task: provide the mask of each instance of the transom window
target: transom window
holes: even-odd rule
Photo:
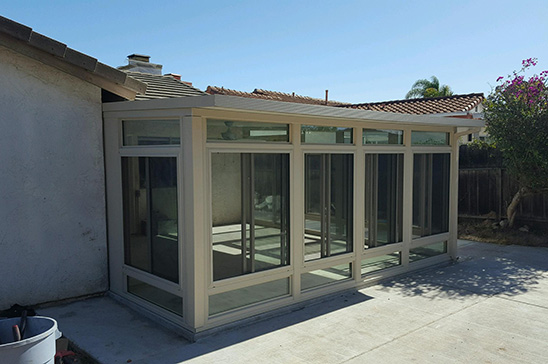
[[[266,123],[225,120],[207,119],[207,141],[214,141],[239,142],[289,142],[289,124]]]
[[[179,120],[122,120],[123,138],[123,146],[135,146],[168,145],[180,145],[180,125]]]
[[[301,143],[324,144],[352,144],[353,140],[353,128],[327,126],[305,125],[301,125]]]

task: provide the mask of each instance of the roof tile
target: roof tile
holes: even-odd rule
[[[458,95],[436,98],[409,99],[370,103],[353,104],[335,101],[328,101],[327,105],[337,107],[397,113],[414,114],[421,115],[428,114],[468,112],[483,102],[484,96],[480,93],[471,93],[473,94]],[[326,105],[325,100],[317,98],[260,89],[256,89],[251,92],[244,92],[236,90],[213,86],[208,86],[206,92],[213,95],[216,94],[273,100],[307,104]]]
[[[77,51],[70,48],[67,48],[64,59],[68,62],[85,69],[92,72],[95,71],[97,63],[97,59]]]
[[[25,41],[29,41],[32,32],[32,28],[31,28],[7,18],[0,16],[0,30],[5,33],[15,38]]]
[[[29,40],[29,44],[35,47],[53,55],[59,57],[64,57],[66,52],[67,48],[66,44],[64,44],[53,39],[36,32],[32,32]]]
[[[69,48],[64,44],[41,34],[34,32],[31,28],[4,17],[0,16],[0,38],[5,39],[1,44],[13,48],[17,51],[22,52],[18,45],[23,44],[23,50],[30,50],[24,54],[39,61],[57,68],[68,73],[106,89],[110,90],[110,84],[117,84],[122,86],[122,89],[112,89],[112,92],[117,93],[121,92],[125,98],[133,99],[133,93],[140,92],[144,92],[145,86],[144,84],[128,77],[123,72],[98,62],[95,58]],[[74,72],[73,65],[90,73]],[[110,83],[99,82],[94,76],[98,76],[108,81]],[[13,38],[18,43],[11,43]]]
[[[252,92],[245,92],[214,86],[208,86],[206,92],[213,95],[215,94],[237,96],[243,97],[290,102],[317,105],[326,105],[325,99],[315,98],[299,95],[292,93],[292,94],[255,88]],[[335,101],[328,100],[327,105],[330,106],[338,106],[349,105],[351,104]]]
[[[171,76],[166,75],[164,76],[145,73],[124,71],[132,78],[147,84],[146,92],[145,94],[137,95],[136,100],[141,100],[165,98],[183,97],[192,96],[200,96],[207,95],[206,93],[184,82],[178,80]]]
[[[466,112],[470,111],[481,103],[484,99],[483,93],[470,93],[472,94],[457,95],[434,98],[424,98],[397,100],[381,102],[346,105],[342,107],[364,110],[380,111],[396,113],[417,114],[430,114],[445,113]]]

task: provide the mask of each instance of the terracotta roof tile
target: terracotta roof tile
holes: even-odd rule
[[[297,103],[319,105],[326,105],[325,99],[315,98],[294,94],[272,91],[261,89],[256,89],[251,92],[245,92],[224,88],[225,87],[208,86],[206,92],[213,95],[217,94],[262,99]],[[352,104],[329,100],[327,104],[329,106],[349,106]]]
[[[457,95],[435,98],[406,99],[381,102],[353,104],[335,101],[328,101],[328,106],[397,113],[414,114],[420,115],[429,114],[438,114],[467,112],[471,111],[483,101],[484,97],[482,93],[470,93],[472,94]],[[300,95],[257,89],[252,92],[244,92],[236,90],[213,86],[208,86],[206,93],[214,95],[216,94],[272,100],[308,104],[325,105],[325,99],[313,98]]]
[[[468,112],[483,102],[484,98],[483,93],[471,93],[473,94],[457,95],[435,98],[424,98],[397,100],[381,102],[346,105],[342,107],[364,110],[380,111],[396,113],[415,114],[432,114],[445,113]]]

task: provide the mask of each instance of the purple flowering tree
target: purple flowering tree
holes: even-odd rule
[[[529,194],[548,190],[548,71],[543,71],[528,77],[524,76],[528,70],[537,64],[537,58],[530,58],[522,61],[522,68],[506,77],[498,77],[496,86],[485,100],[485,119],[487,126],[487,131],[495,146],[502,153],[508,172],[516,178],[520,187],[507,207],[508,225],[513,228],[518,205],[523,197]]]

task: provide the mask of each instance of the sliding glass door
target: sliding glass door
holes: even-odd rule
[[[213,153],[211,161],[212,207],[213,277],[214,281],[277,267],[289,264],[289,156],[285,154],[263,153]]]
[[[318,259],[352,251],[353,188],[353,154],[305,154],[305,261]]]
[[[366,154],[365,159],[365,227],[364,231],[365,245],[365,249],[401,242],[403,237],[402,233],[403,205],[403,154]]]

